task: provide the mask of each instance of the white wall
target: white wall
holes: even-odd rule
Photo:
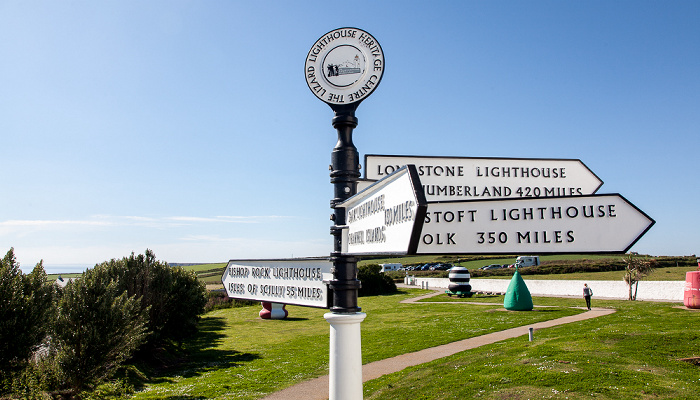
[[[612,281],[546,280],[531,280],[524,276],[523,278],[532,296],[582,296],[583,284],[587,283],[593,291],[593,298],[627,299],[629,289],[624,281]],[[658,300],[683,302],[685,281],[640,281],[638,287],[637,300]],[[470,279],[472,291],[497,292],[506,293],[510,279]],[[446,278],[424,278],[416,277],[414,286],[421,287],[427,283],[429,288],[447,288],[450,280]]]

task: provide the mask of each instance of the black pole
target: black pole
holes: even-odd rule
[[[333,119],[332,123],[338,134],[338,141],[331,154],[331,182],[334,186],[334,197],[331,201],[331,207],[334,211],[331,217],[335,224],[331,228],[331,233],[334,237],[334,247],[330,258],[334,265],[333,270],[333,278],[329,286],[332,292],[332,300],[331,313],[355,313],[360,312],[357,299],[360,282],[357,278],[357,257],[342,255],[342,226],[346,224],[344,210],[335,206],[357,193],[357,181],[360,176],[360,169],[359,154],[352,140],[353,129],[357,126],[358,121],[354,114],[359,102],[351,105],[331,105],[336,115]]]

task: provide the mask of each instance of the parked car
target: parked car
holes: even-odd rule
[[[401,270],[403,269],[403,265],[399,263],[385,263],[383,264],[379,264],[381,268],[381,272],[396,271]]]
[[[515,264],[517,265],[521,268],[531,266],[536,266],[540,265],[540,263],[539,256],[517,256]]]
[[[492,265],[485,266],[479,269],[484,270],[499,269],[503,267],[499,264],[490,264]]]
[[[448,270],[452,268],[452,264],[438,263],[430,266],[430,270]]]

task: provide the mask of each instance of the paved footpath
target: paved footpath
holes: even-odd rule
[[[589,319],[614,313],[612,309],[594,308],[590,311],[580,314],[518,327],[505,330],[425,349],[417,352],[409,353],[363,365],[362,374],[363,382],[378,378],[384,375],[400,371],[408,367],[414,366],[452,355],[462,351],[520,336],[529,334],[529,328],[536,330]],[[327,375],[297,384],[267,396],[262,400],[328,400],[329,378]],[[437,291],[426,295],[403,301],[404,302],[415,302],[421,299],[438,295],[445,291]],[[493,303],[469,303],[483,305],[493,305]],[[452,304],[466,304],[460,302]]]

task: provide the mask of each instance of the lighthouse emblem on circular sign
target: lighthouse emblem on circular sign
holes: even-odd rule
[[[306,81],[312,92],[321,100],[331,105],[337,105],[358,103],[370,95],[380,82],[384,69],[384,54],[379,44],[368,32],[355,28],[341,28],[330,32],[318,39],[309,52],[306,59],[305,68]]]

